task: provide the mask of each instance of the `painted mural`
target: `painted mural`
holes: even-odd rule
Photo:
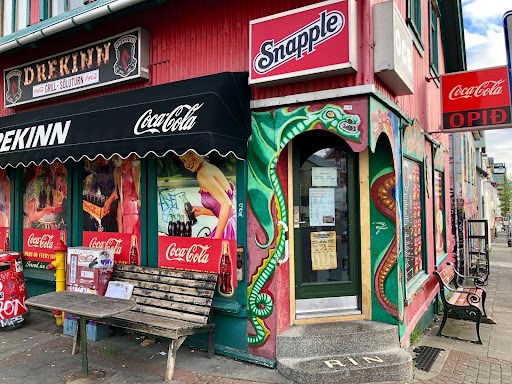
[[[401,227],[402,185],[395,182],[401,179],[401,167],[396,165],[401,163],[399,132],[400,119],[391,111],[377,100],[370,98],[370,119],[371,125],[369,141],[369,145],[372,152],[370,163],[371,191],[371,238],[373,281],[374,294],[373,299],[373,319],[392,323],[392,319],[401,323],[403,322],[403,290],[402,280],[403,262],[400,256],[402,253],[400,237],[401,231],[396,229]],[[387,140],[379,140],[381,135],[385,135]]]
[[[287,251],[286,238],[282,223],[288,223],[288,215],[283,187],[277,175],[276,166],[280,153],[293,138],[304,132],[315,129],[324,129],[341,136],[353,150],[359,152],[367,147],[367,131],[361,127],[361,114],[352,110],[353,104],[344,99],[342,104],[335,103],[329,104],[308,105],[295,108],[284,108],[269,112],[260,112],[252,114],[252,139],[248,146],[248,197],[249,205],[256,219],[260,224],[264,233],[264,241],[255,236],[247,242],[254,241],[261,251],[261,262],[252,276],[248,289],[249,320],[255,333],[249,331],[248,342],[253,347],[263,346],[270,335],[270,330],[264,320],[272,314],[274,307],[274,300],[268,285],[274,274],[279,261],[283,259]],[[274,205],[278,215],[273,215]]]

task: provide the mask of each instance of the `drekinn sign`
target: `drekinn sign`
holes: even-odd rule
[[[354,0],[331,0],[250,21],[250,73],[249,84],[255,84],[280,81],[291,78],[314,77],[326,76],[333,73],[352,72],[357,69],[356,56],[355,5]]]
[[[443,115],[442,130],[446,132],[467,131],[475,131],[489,129],[508,128],[512,127],[511,120],[510,95],[508,75],[506,66],[459,72],[441,76],[442,111]]]

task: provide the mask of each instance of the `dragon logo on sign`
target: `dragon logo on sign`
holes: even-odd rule
[[[19,70],[11,70],[6,76],[6,92],[5,96],[6,100],[10,103],[16,103],[20,99],[22,95],[21,84],[21,80],[22,72]]]
[[[114,44],[115,51],[116,57],[116,61],[113,69],[115,74],[122,77],[126,77],[132,73],[137,67],[137,60],[135,56],[136,45],[137,41],[137,37],[133,35],[126,35],[119,38]]]

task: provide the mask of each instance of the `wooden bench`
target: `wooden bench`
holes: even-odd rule
[[[446,263],[446,266],[440,271],[438,270],[434,272],[439,282],[441,299],[443,303],[443,319],[437,335],[452,338],[457,338],[441,334],[449,314],[450,313],[455,313],[461,318],[476,322],[476,330],[479,341],[471,341],[482,345],[480,335],[480,325],[482,318],[487,316],[485,309],[486,292],[483,288],[479,287],[475,284],[470,286],[459,284],[458,279],[463,282],[478,280],[473,276],[464,276],[459,274],[452,263]]]
[[[217,280],[217,274],[211,273],[195,272],[118,264],[114,268],[112,280],[128,282],[134,285],[132,297],[137,303],[133,309],[101,320],[103,323],[142,333],[170,339],[165,379],[166,383],[171,380],[174,372],[176,353],[187,336],[202,332],[208,332],[208,358],[212,358],[214,351],[214,334],[215,324],[210,323],[211,306]]]

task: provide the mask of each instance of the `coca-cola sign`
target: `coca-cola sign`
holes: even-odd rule
[[[109,232],[83,231],[83,245],[86,247],[101,249],[108,249],[113,251],[115,263],[129,263],[129,259],[132,236],[137,236],[137,244],[140,244],[140,235],[136,235],[127,233]]]
[[[195,125],[197,117],[194,113],[202,107],[204,103],[197,103],[193,105],[184,104],[176,107],[169,113],[165,112],[160,114],[156,113],[154,114],[152,109],[146,110],[138,119],[134,127],[134,134],[139,135],[147,133],[154,134],[179,131],[189,131]]]
[[[464,87],[463,85],[459,84],[455,85],[450,91],[448,95],[450,100],[455,100],[463,98],[475,98],[489,96],[497,96],[502,94],[505,80],[503,79],[493,81],[493,80],[484,81],[477,85]]]
[[[100,240],[96,235],[89,240],[88,246],[92,248],[112,249],[115,255],[121,255],[123,248],[122,243],[123,245],[123,239],[114,237],[109,237],[111,238]]]
[[[165,255],[166,260],[171,261],[177,261],[190,263],[197,264],[208,264],[210,256],[209,251],[210,247],[209,245],[193,244],[189,246],[182,247],[178,246],[174,241],[167,248]]]
[[[275,81],[295,77],[310,76],[324,76],[337,72],[355,71],[357,67],[355,51],[355,4],[353,0],[337,0],[324,2],[261,18],[250,22],[250,84],[254,84]]]
[[[222,268],[228,267],[231,271],[230,276],[236,277],[236,242],[233,240],[226,240],[203,238],[172,236],[158,236],[158,267],[171,268],[185,270],[220,273]],[[229,262],[222,264],[223,244],[228,246],[227,253],[224,249],[225,259],[229,259]],[[236,285],[236,278],[232,278],[231,283]]]
[[[23,229],[23,257],[25,261],[36,261],[49,262],[55,258],[53,247],[58,243],[60,238],[66,238],[65,231],[59,230],[55,230],[33,229]]]
[[[511,119],[509,85],[507,67],[504,66],[473,71],[460,72],[452,74],[442,75],[441,84],[443,119],[443,130],[450,131],[458,131],[503,128],[511,127]]]

